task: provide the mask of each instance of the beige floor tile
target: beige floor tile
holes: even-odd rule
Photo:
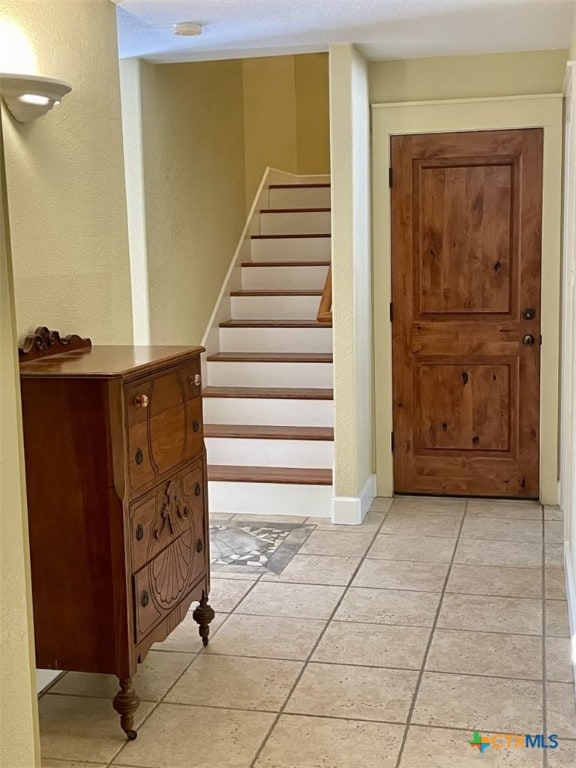
[[[343,587],[285,583],[265,582],[260,581],[236,609],[236,613],[271,616],[325,619],[329,618],[341,597],[344,591]]]
[[[252,587],[253,582],[243,580],[239,580],[218,578],[211,580],[210,603],[215,610],[228,613],[232,612],[241,600]]]
[[[376,497],[372,503],[369,511],[380,512],[388,512],[394,500],[393,498],[385,497]]]
[[[522,597],[538,599],[542,597],[542,570],[535,568],[509,568],[501,566],[486,566],[453,564],[446,589],[447,592],[470,594],[481,594],[489,596],[499,596]]]
[[[562,521],[550,520],[546,520],[544,527],[545,529],[545,540],[548,542],[562,544],[564,541],[564,524]]]
[[[304,584],[334,585],[346,586],[350,581],[360,562],[361,557],[343,557],[320,555],[306,555],[296,554],[280,574],[268,574],[263,576],[260,583],[267,582],[286,582]]]
[[[345,532],[356,533],[375,532],[381,525],[386,516],[386,512],[369,511],[361,525],[335,525],[331,523],[330,518],[309,517],[306,522],[312,524],[316,525],[316,530],[324,530],[332,532]]]
[[[103,699],[84,697],[46,694],[38,701],[39,709],[42,757],[47,758],[99,762],[107,763],[126,742],[126,736],[120,727],[119,718],[113,708],[109,698]],[[136,729],[156,705],[147,702],[142,702],[135,714]]]
[[[234,513],[210,513],[209,517],[210,523],[219,522],[226,522],[230,520],[234,517]]]
[[[461,516],[452,514],[442,514],[430,512],[397,512],[393,506],[391,511],[386,518],[380,530],[380,534],[386,534],[408,536],[422,536],[446,538],[457,536],[461,522]]]
[[[546,676],[549,681],[572,683],[574,682],[574,677],[573,668],[571,660],[571,639],[562,637],[546,637]]]
[[[548,682],[546,686],[547,727],[549,732],[558,734],[562,738],[569,738],[576,739],[576,713],[575,690],[573,683]]]
[[[552,567],[564,568],[564,548],[563,544],[547,542],[545,544],[545,563],[547,568]]]
[[[430,562],[449,563],[453,555],[457,540],[456,538],[446,538],[422,536],[406,536],[378,534],[367,555],[368,558],[396,561],[409,561]]]
[[[547,599],[555,599],[566,600],[566,580],[564,568],[545,568],[545,594]]]
[[[547,520],[563,521],[564,517],[562,510],[557,506],[544,506],[544,519]]]
[[[373,560],[365,559],[352,583],[356,587],[367,587],[387,589],[397,589],[436,592],[441,592],[444,586],[449,565],[445,564],[421,562]]]
[[[538,520],[542,520],[542,508],[538,503],[532,502],[526,502],[478,500],[470,500],[466,511],[468,519],[472,517],[507,519]]]
[[[306,660],[326,625],[326,621],[306,619],[267,617],[233,614],[205,651],[210,654],[217,654],[298,660]]]
[[[570,632],[568,614],[568,606],[566,601],[562,600],[546,600],[546,631],[549,636],[560,637],[570,637]]]
[[[339,607],[334,616],[335,620],[381,624],[389,624],[428,627],[432,627],[441,595],[437,593],[395,590],[370,589],[350,587],[346,593]]]
[[[242,572],[238,566],[212,566],[211,575],[211,586],[213,586],[213,581],[216,579],[238,580],[254,582],[258,580],[262,574],[266,572],[263,568],[260,572]],[[236,568],[239,570],[227,570],[227,568]]]
[[[127,744],[115,761],[119,764],[160,768],[246,768],[250,766],[275,717],[274,713],[266,713],[166,704],[161,704],[149,719],[136,740]]]
[[[465,564],[495,566],[520,567],[538,568],[542,567],[542,547],[541,543],[464,539],[459,542],[453,562],[460,564]]]
[[[537,637],[453,630],[437,629],[434,634],[426,665],[427,670],[439,672],[447,672],[538,680],[542,678],[542,639]]]
[[[424,725],[433,725],[507,733],[542,732],[543,724],[542,699],[542,684],[538,682],[474,676],[433,673],[426,672],[423,676],[412,719],[413,724]]]
[[[279,515],[275,514],[257,515],[245,513],[238,513],[233,515],[233,522],[241,522],[254,521],[258,523],[262,523],[275,522],[289,524],[299,524],[304,525],[306,518],[303,516]]]
[[[569,741],[565,739],[561,739],[557,749],[549,750],[547,754],[548,764],[549,768],[573,768],[576,764],[576,741]]]
[[[431,629],[420,627],[392,626],[333,621],[329,625],[312,657],[313,661],[410,669],[421,669]]]
[[[466,501],[462,499],[430,497],[418,497],[400,496],[395,498],[392,508],[393,513],[430,513],[435,514],[462,515],[466,507]]]
[[[438,620],[438,627],[443,628],[517,634],[540,635],[542,631],[542,602],[538,600],[519,598],[494,597],[471,595],[451,594],[447,593],[444,597]]]
[[[523,520],[471,517],[467,517],[463,525],[461,535],[462,539],[490,540],[520,542],[542,542],[542,524],[540,520]]]
[[[402,739],[404,726],[370,722],[289,715],[283,715],[275,726],[264,748],[255,764],[255,768],[394,768]]]
[[[473,734],[463,730],[453,730],[441,728],[430,728],[422,726],[410,726],[399,768],[475,768],[481,766],[488,768],[542,768],[543,758],[541,750],[533,749],[495,749],[490,747],[481,754],[469,744]]]
[[[79,761],[74,760],[72,761],[46,758],[42,759],[41,768],[106,768],[106,763],[99,763]]]
[[[192,609],[181,623],[169,636],[164,642],[153,644],[153,649],[159,651],[172,651],[188,653],[197,653],[201,651],[203,646],[198,631],[198,624],[193,620]],[[210,642],[216,634],[218,630],[228,617],[228,613],[222,613],[218,612],[210,625]]]
[[[165,702],[170,703],[231,708],[236,709],[278,711],[285,702],[303,666],[303,662],[271,659],[252,658],[207,654],[201,654],[165,698]]]
[[[142,701],[158,701],[162,698],[195,658],[195,654],[177,653],[164,653],[152,650],[147,656],[143,664],[139,664],[137,673],[134,679],[134,688]],[[58,694],[89,696],[100,698],[113,698],[119,690],[117,677],[112,675],[79,673],[75,672],[69,672],[51,688],[51,693]]]
[[[315,663],[309,663],[284,709],[286,713],[341,717],[351,719],[396,722],[405,723],[418,679],[418,672],[410,671]]]
[[[323,531],[314,531],[298,551],[298,555],[325,555],[355,557],[360,557],[365,554],[373,538],[373,533],[354,533]]]

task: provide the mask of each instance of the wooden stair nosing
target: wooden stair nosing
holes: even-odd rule
[[[314,329],[331,327],[331,322],[330,324],[314,320],[284,319],[280,320],[274,319],[255,319],[235,320],[231,319],[219,323],[219,327],[224,328],[290,328],[294,329],[299,328],[310,328]]]
[[[250,439],[287,440],[314,441],[321,441],[334,442],[334,429],[330,427],[249,425],[238,425],[204,424],[204,438]]]
[[[272,353],[230,352],[218,352],[207,357],[207,362],[245,362],[268,363],[333,363],[333,356],[331,353],[295,353],[291,352],[283,353]]]
[[[314,468],[265,467],[226,465],[208,465],[208,481],[265,483],[307,485],[332,485],[332,470],[328,469]]]
[[[309,208],[274,208],[260,209],[260,214],[274,214],[297,213],[320,213],[331,212],[331,207],[311,207]]]
[[[288,400],[292,399],[301,400],[333,400],[333,389],[329,388],[290,388],[268,387],[226,387],[208,386],[202,392],[202,397],[211,398],[262,399],[271,399]]]
[[[307,297],[322,296],[322,290],[316,289],[295,289],[291,290],[273,289],[246,289],[244,290],[240,290],[230,291],[230,296],[235,297]]]
[[[323,238],[330,238],[332,233],[304,233],[302,234],[286,233],[284,234],[273,234],[267,235],[259,234],[251,235],[252,240],[293,239],[297,239],[312,238],[316,239]]]
[[[301,261],[291,261],[263,262],[254,261],[250,262],[242,262],[241,267],[297,267],[330,267],[330,261],[317,261],[313,262]]]
[[[281,189],[304,188],[329,188],[332,184],[324,182],[325,183],[306,183],[300,184],[296,183],[292,184],[271,184],[267,187],[270,189]]]

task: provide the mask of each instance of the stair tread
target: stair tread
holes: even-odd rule
[[[258,319],[236,320],[231,319],[220,323],[218,327],[225,328],[322,328],[331,327],[331,324],[325,323],[321,323],[317,320],[309,319],[304,320],[298,319],[291,320],[289,319]]]
[[[229,296],[238,297],[258,297],[275,296],[286,297],[309,296],[322,296],[322,289],[292,289],[288,290],[282,289],[246,289],[242,290],[231,291]]]
[[[283,234],[260,234],[252,235],[250,239],[255,240],[287,239],[319,238],[330,238],[332,233],[305,233],[301,234],[291,233],[285,233]]]
[[[269,262],[254,261],[250,262],[242,262],[241,266],[244,267],[319,267],[330,267],[330,261],[279,261],[275,262],[271,261]]]
[[[333,389],[329,388],[281,388],[271,387],[267,388],[249,387],[222,387],[210,386],[205,388],[202,392],[203,397],[251,399],[292,399],[315,400],[333,400]]]
[[[294,426],[235,425],[210,424],[204,424],[204,437],[257,439],[327,441],[334,441],[334,431],[332,427]]]
[[[236,352],[221,352],[208,356],[207,361],[226,362],[288,362],[311,363],[332,363],[334,356],[330,353],[300,353],[288,352],[284,353]]]
[[[331,207],[312,207],[306,208],[302,208],[275,208],[261,209],[260,212],[262,214],[272,214],[295,213],[320,213],[331,212]]]
[[[332,184],[323,182],[325,183],[306,183],[300,184],[296,183],[292,184],[270,184],[268,189],[280,189],[303,188],[329,188]]]
[[[250,482],[294,484],[319,485],[332,485],[332,473],[331,469],[312,468],[259,467],[253,466],[219,465],[208,465],[208,481]]]

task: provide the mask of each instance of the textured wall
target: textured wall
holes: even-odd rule
[[[329,90],[329,74],[328,55],[323,53],[318,54],[300,55],[294,57],[295,90],[296,100],[297,160],[298,174],[325,174],[330,172],[330,149]]]
[[[240,60],[186,64],[163,65],[141,64],[143,146],[151,337],[152,343],[187,344],[201,341],[245,221],[245,189],[242,67]]]
[[[567,52],[563,50],[545,51],[415,59],[402,61],[374,62],[370,64],[370,102],[375,103],[466,98],[475,98],[562,92]]]
[[[97,343],[126,343],[132,340],[129,267],[118,72],[115,5],[97,0],[74,2],[63,0],[0,0],[0,14],[17,23],[33,42],[39,73],[71,81],[73,90],[56,109],[34,123],[19,125],[5,114],[4,125],[8,198],[12,237],[18,330],[20,338],[40,323],[60,330],[88,335]]]

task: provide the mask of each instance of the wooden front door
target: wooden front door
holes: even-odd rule
[[[394,437],[394,482],[395,492],[537,498],[539,493],[539,442],[540,290],[543,130],[530,129],[402,136],[392,137],[392,250]]]

